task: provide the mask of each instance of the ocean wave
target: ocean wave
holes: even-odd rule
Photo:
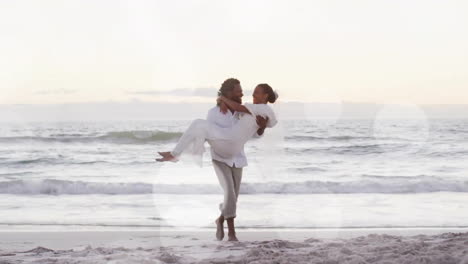
[[[26,165],[42,163],[47,164],[51,164],[58,163],[56,162],[60,159],[50,158],[45,158],[46,157],[42,158],[28,159],[14,161],[1,163],[4,165]]]
[[[70,194],[74,194],[78,195],[83,194],[140,194],[151,193],[153,188],[151,184],[139,183],[104,183],[94,182],[72,181],[49,179],[37,181],[29,181],[19,180],[0,182],[0,194],[33,194],[31,195],[39,194],[51,195]]]
[[[404,141],[408,141],[408,139],[396,137],[388,137],[366,136],[349,136],[351,135],[335,136],[323,137],[307,135],[295,135],[291,136],[287,136],[284,138],[288,140],[299,141],[344,141],[363,140],[367,140],[371,141],[378,140],[387,140]]]
[[[372,140],[376,139],[374,137],[354,136],[335,136],[325,137],[306,135],[294,135],[290,136],[286,136],[285,138],[286,140],[299,141],[342,141],[361,140]]]
[[[302,173],[319,172],[323,172],[327,171],[326,169],[318,167],[308,166],[310,167],[303,167],[293,168],[287,169],[290,171]]]
[[[453,150],[449,151],[435,151],[423,154],[426,155],[426,156],[435,158],[460,157],[467,157],[468,155],[468,151],[466,150],[461,150],[459,151]]]
[[[297,154],[329,154],[344,155],[351,154],[356,155],[377,154],[381,154],[389,151],[390,150],[396,149],[401,145],[385,144],[357,144],[359,145],[340,146],[318,147],[298,148],[300,147],[289,148],[285,148],[285,151],[290,153]]]
[[[177,139],[183,134],[179,132],[151,131],[112,131],[114,132],[109,132],[103,135],[98,135],[94,136],[77,134],[56,134],[48,136],[31,136],[9,137],[0,137],[0,142],[6,143],[11,142],[25,142],[62,143],[77,143],[100,142],[110,143],[133,144],[139,144],[162,141],[168,141]]]
[[[421,177],[404,179],[400,177],[390,177],[372,180],[367,179],[347,182],[315,181],[291,182],[242,183],[241,187],[241,193],[248,194],[316,194],[339,193],[417,193],[440,192],[468,192],[468,181],[456,180],[450,180],[434,177]],[[65,194],[76,195],[97,194],[116,195],[149,194],[153,193],[158,194],[221,194],[221,189],[219,185],[211,184],[161,184],[139,183],[113,183],[70,181],[50,179],[39,181],[29,181],[17,180],[0,182],[0,194],[36,195],[40,194],[45,195],[60,195]]]
[[[115,162],[103,160],[84,161],[69,159],[62,157],[57,158],[38,158],[34,159],[14,160],[6,162],[0,162],[0,165],[4,166],[19,167],[42,165],[58,165],[56,164],[63,165],[105,165],[122,166],[150,164],[155,162],[149,158],[148,161],[139,161],[119,162]],[[11,176],[17,176],[22,174],[11,173]],[[33,174],[34,172],[29,173]]]

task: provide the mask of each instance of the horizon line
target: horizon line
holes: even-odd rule
[[[203,102],[191,102],[181,101],[177,102],[169,101],[151,101],[134,100],[130,101],[107,101],[73,102],[51,103],[14,103],[8,104],[0,103],[0,107],[5,106],[35,106],[72,105],[95,104],[189,104],[196,104],[200,105],[205,104],[213,104],[215,103]],[[330,102],[308,101],[279,101],[280,104],[354,104],[377,105],[407,105],[430,106],[468,106],[468,102],[466,103],[421,103],[399,102],[392,102],[388,103],[382,102],[375,102],[353,101],[344,101],[339,102]]]

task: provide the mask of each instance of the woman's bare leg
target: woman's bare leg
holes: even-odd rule
[[[173,162],[177,161],[177,157],[181,155],[184,150],[192,143],[196,143],[196,149],[198,150],[202,148],[204,143],[206,139],[208,129],[209,129],[208,125],[208,121],[199,119],[193,121],[189,127],[184,133],[179,140],[173,151],[169,152],[157,152],[164,158],[157,159],[155,160],[160,162],[169,161],[173,161]]]

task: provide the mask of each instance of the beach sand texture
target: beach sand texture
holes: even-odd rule
[[[468,232],[464,230],[451,230],[464,232],[444,232],[444,230],[386,230],[363,230],[319,231],[242,231],[237,234],[243,241],[237,242],[216,241],[213,231],[145,231],[51,232],[1,232],[0,263],[266,263],[347,263],[351,264],[378,263],[402,263],[415,264],[419,263],[458,264],[468,264]]]

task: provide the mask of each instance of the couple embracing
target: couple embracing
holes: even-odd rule
[[[235,231],[234,220],[236,216],[236,206],[242,177],[243,167],[247,166],[247,161],[244,151],[244,145],[249,139],[262,136],[266,128],[275,126],[277,122],[275,113],[267,103],[274,103],[279,95],[267,84],[258,84],[253,93],[253,103],[242,104],[243,93],[239,80],[231,78],[223,82],[218,92],[217,106],[209,110],[206,120],[200,119],[195,120],[184,133],[173,150],[169,152],[157,152],[163,157],[156,160],[162,162],[169,161],[176,162],[181,154],[191,154],[201,166],[205,142],[208,142],[211,148],[212,163],[220,183],[224,191],[224,200],[219,207],[221,214],[215,221],[217,227],[216,238],[221,241],[224,237],[224,222],[227,221],[228,231],[228,241],[238,241]]]

